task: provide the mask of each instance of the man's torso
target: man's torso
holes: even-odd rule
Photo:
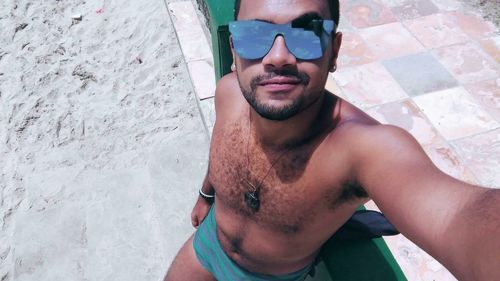
[[[237,263],[248,270],[261,273],[274,274],[285,274],[301,269],[314,260],[322,244],[348,219],[359,205],[367,201],[367,194],[353,180],[350,161],[349,130],[340,127],[349,127],[349,118],[366,118],[353,107],[330,95],[326,100],[321,128],[308,139],[298,144],[278,149],[263,148],[255,136],[249,121],[249,107],[243,99],[234,98],[221,115],[218,111],[216,126],[213,133],[210,155],[209,180],[216,192],[216,217],[218,228],[218,237],[226,253]],[[253,190],[253,186],[258,188],[260,205],[257,211],[248,206],[245,201],[245,193]],[[366,119],[368,123],[373,121]]]

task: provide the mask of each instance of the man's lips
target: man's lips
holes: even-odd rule
[[[275,77],[273,78],[264,80],[259,83],[259,85],[264,87],[268,90],[270,91],[283,92],[289,91],[296,87],[296,86],[300,84],[300,80],[296,78],[288,77]]]
[[[259,83],[259,84],[263,86],[267,85],[286,84],[299,84],[300,82],[300,80],[296,78],[288,77],[275,77],[273,78],[264,80]]]

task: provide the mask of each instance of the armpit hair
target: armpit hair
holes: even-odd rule
[[[367,192],[365,191],[363,187],[356,183],[350,182],[346,182],[341,188],[340,192],[336,194],[335,195],[335,199],[334,197],[331,205],[333,209],[337,207],[343,203],[354,200],[362,198],[368,198],[369,196]]]

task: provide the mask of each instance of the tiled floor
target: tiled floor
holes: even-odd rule
[[[500,187],[500,41],[499,31],[493,25],[454,0],[383,0],[345,1],[340,4],[349,2],[348,11],[361,11],[375,20],[360,22],[360,16],[344,12],[343,19],[349,28],[344,43],[350,45],[341,49],[339,70],[331,76],[327,88],[334,93],[342,92],[341,96],[363,109],[379,121],[402,127],[414,135],[437,166],[448,174],[468,182],[494,187]],[[439,263],[402,236],[385,239],[409,280],[456,280]],[[387,84],[385,94],[371,84]],[[385,68],[387,76],[380,75],[385,71],[374,65]],[[361,79],[359,73],[370,72]],[[395,96],[407,96],[398,100]],[[388,16],[388,8],[393,16]],[[394,16],[397,20],[391,21]]]
[[[205,99],[213,96],[215,91],[215,84],[212,53],[193,5],[190,1],[173,2],[169,6],[169,10],[185,60],[188,66],[189,71],[194,88],[199,99]]]
[[[346,99],[364,110],[382,123],[394,124],[407,130],[421,143],[427,153],[440,169],[453,176],[465,181],[500,188],[500,31],[492,24],[485,21],[468,7],[454,0],[341,0],[342,21],[339,28],[344,34],[344,42],[340,54],[338,71],[330,75],[326,88],[335,94]],[[213,95],[214,89],[213,62],[209,52],[208,40],[201,40],[203,34],[193,6],[190,1],[173,2],[169,7],[200,103],[208,131],[213,123]],[[403,236],[396,236],[386,240],[409,280],[455,280],[441,265]],[[190,21],[189,29],[176,18]]]
[[[457,86],[457,81],[453,77],[432,55],[427,52],[423,52],[400,57],[388,60],[382,62],[385,67],[402,88],[412,97],[431,92],[450,88],[451,87]]]

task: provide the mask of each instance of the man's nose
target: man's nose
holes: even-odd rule
[[[296,64],[296,59],[294,55],[289,51],[286,45],[284,37],[280,35],[276,37],[271,50],[267,53],[262,62],[266,67],[281,68],[289,66],[292,66]]]

